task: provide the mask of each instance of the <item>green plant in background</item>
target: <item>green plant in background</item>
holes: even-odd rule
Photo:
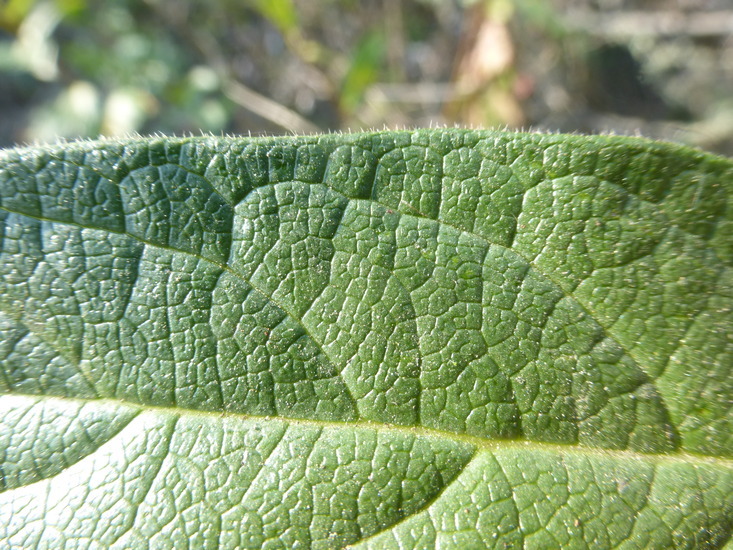
[[[168,138],[94,142],[4,151],[0,159],[0,542],[7,547],[230,548],[434,548],[729,548],[733,524],[732,234],[733,162],[685,148],[638,139],[438,130],[263,139]]]

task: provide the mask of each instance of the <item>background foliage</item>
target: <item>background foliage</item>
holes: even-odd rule
[[[728,0],[551,0],[436,1],[432,0],[263,0],[200,2],[189,0],[7,0],[0,4],[0,147],[28,141],[134,133],[279,133],[448,124],[590,132],[640,133],[652,137],[685,142],[725,154],[733,155],[733,11]]]

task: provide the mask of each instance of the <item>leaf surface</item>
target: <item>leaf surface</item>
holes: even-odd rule
[[[445,130],[283,138],[164,138],[82,143],[0,151],[0,542],[22,548],[454,548],[724,548],[733,534],[733,162],[685,148],[637,139]]]

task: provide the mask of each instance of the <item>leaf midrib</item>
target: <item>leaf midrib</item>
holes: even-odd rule
[[[545,442],[504,439],[490,439],[464,434],[459,434],[422,426],[410,426],[370,421],[361,419],[353,421],[305,419],[279,416],[254,415],[229,411],[211,411],[179,407],[132,403],[121,399],[105,398],[101,399],[27,394],[15,392],[7,395],[28,399],[35,402],[40,402],[48,400],[85,405],[94,404],[116,408],[127,407],[135,409],[140,413],[197,417],[206,419],[268,422],[276,421],[290,425],[326,429],[367,429],[377,432],[398,434],[403,436],[428,438],[458,442],[471,445],[478,451],[492,452],[509,450],[565,454],[569,453],[596,458],[612,458],[625,461],[644,461],[654,463],[680,463],[689,466],[712,466],[733,470],[733,458],[711,456],[675,450],[667,453],[647,453],[623,449],[610,449],[587,447],[575,444],[561,444]]]

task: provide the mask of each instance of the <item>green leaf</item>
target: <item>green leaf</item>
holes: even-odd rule
[[[681,147],[638,139],[448,130],[283,138],[165,138],[77,143],[0,152],[0,546],[15,548],[377,548],[729,548],[733,525],[733,162]]]

